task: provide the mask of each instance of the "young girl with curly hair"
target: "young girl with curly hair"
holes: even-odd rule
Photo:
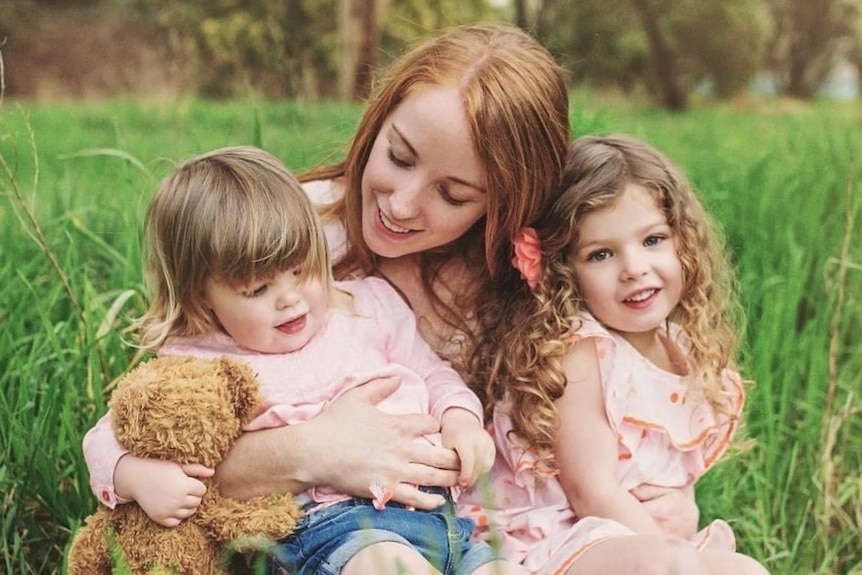
[[[513,267],[478,311],[484,334],[474,351],[472,379],[484,393],[498,450],[490,488],[474,490],[463,508],[491,533],[501,535],[506,556],[520,561],[534,573],[585,574],[622,572],[643,556],[643,573],[736,574],[762,575],[767,572],[757,561],[736,552],[733,532],[727,523],[718,519],[697,533],[669,532],[655,520],[630,490],[646,484],[682,489],[693,495],[695,482],[724,454],[739,424],[744,398],[742,381],[734,363],[740,314],[732,271],[721,238],[685,178],[665,157],[641,141],[625,136],[583,137],[571,145],[561,194],[533,227],[524,228],[515,236]]]

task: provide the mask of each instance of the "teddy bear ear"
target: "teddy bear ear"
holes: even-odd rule
[[[229,390],[232,396],[237,417],[244,423],[250,421],[263,407],[263,401],[258,380],[255,374],[247,363],[228,356],[221,356],[218,360],[220,369],[229,385]]]

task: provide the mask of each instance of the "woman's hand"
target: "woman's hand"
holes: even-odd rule
[[[631,490],[631,492],[643,505],[656,522],[666,533],[687,539],[698,530],[699,512],[694,496],[694,489],[693,485],[681,488],[668,488],[645,484]]]
[[[401,380],[391,377],[371,381],[343,394],[323,412],[308,422],[286,427],[245,433],[217,469],[216,477],[224,494],[242,499],[258,495],[289,491],[296,493],[315,485],[325,485],[354,496],[371,497],[371,484],[396,486],[392,500],[421,509],[432,509],[440,505],[440,496],[421,492],[414,485],[449,487],[457,483],[459,463],[456,452],[416,439],[439,430],[439,425],[433,417],[426,415],[392,415],[381,412],[374,405],[398,389]]]

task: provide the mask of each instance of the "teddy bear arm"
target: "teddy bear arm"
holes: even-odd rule
[[[262,496],[243,501],[223,496],[210,489],[201,504],[194,517],[213,539],[225,543],[251,537],[268,539],[274,541],[286,538],[294,531],[297,521],[302,515],[290,494]]]

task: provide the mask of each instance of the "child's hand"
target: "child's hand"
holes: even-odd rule
[[[153,521],[165,527],[175,527],[195,513],[207,488],[199,479],[210,477],[214,474],[214,470],[198,464],[179,465],[173,462],[154,459],[143,459],[126,454],[118,463],[115,470],[115,489],[121,497],[134,500]]]
[[[496,454],[496,450],[493,440],[474,414],[464,409],[458,408],[451,408],[446,410],[442,418],[441,430],[443,446],[455,450],[460,460],[460,468],[458,481],[459,487],[466,488],[472,486],[480,476],[490,470]]]

